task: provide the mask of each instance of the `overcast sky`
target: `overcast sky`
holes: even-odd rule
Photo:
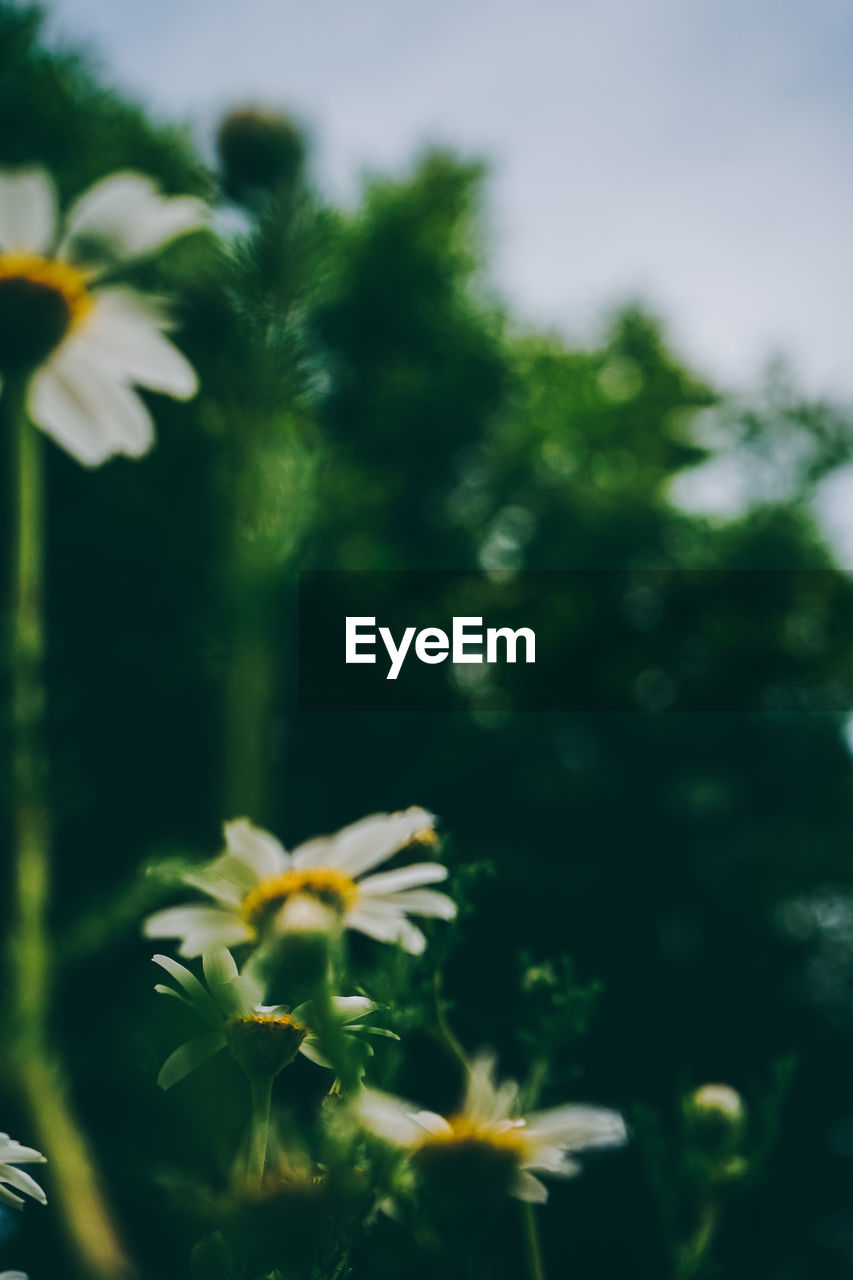
[[[94,50],[108,79],[165,117],[189,120],[206,143],[218,114],[231,103],[259,100],[291,108],[313,135],[316,178],[335,197],[351,199],[363,171],[399,171],[425,141],[444,142],[493,162],[490,202],[496,280],[522,317],[586,334],[608,306],[641,294],[668,320],[677,346],[701,368],[733,385],[754,378],[769,354],[787,352],[809,390],[853,397],[853,165],[853,0],[359,0],[53,0],[48,6],[53,39]]]

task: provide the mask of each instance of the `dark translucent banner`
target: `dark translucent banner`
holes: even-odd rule
[[[834,570],[703,571],[699,570],[573,570],[498,574],[442,572],[307,572],[300,576],[298,610],[298,702],[303,711],[437,711],[467,704],[499,710],[641,711],[652,715],[672,711],[743,711],[788,714],[845,714],[853,705],[853,577]]]

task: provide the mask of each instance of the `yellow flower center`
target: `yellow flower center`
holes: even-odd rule
[[[42,362],[71,330],[82,322],[92,309],[93,299],[88,287],[88,277],[76,267],[35,254],[23,252],[0,253],[0,370],[7,372],[28,371]]]
[[[296,1020],[289,1014],[283,1013],[273,1014],[258,1012],[234,1017],[228,1020],[228,1027],[255,1028],[266,1029],[273,1033],[285,1029],[290,1032],[304,1036],[307,1032],[305,1026]]]
[[[70,324],[78,324],[92,308],[92,297],[88,287],[89,279],[87,274],[71,264],[24,252],[0,253],[0,286],[7,281],[21,281],[33,286],[51,290],[63,299],[68,309]]]
[[[490,1150],[503,1156],[511,1156],[519,1163],[531,1155],[532,1145],[524,1124],[511,1126],[494,1122],[473,1120],[461,1114],[447,1118],[450,1129],[426,1133],[419,1143],[419,1149],[428,1148],[448,1149],[453,1148]]]
[[[277,910],[291,897],[301,894],[312,897],[335,912],[341,917],[353,906],[358,896],[357,886],[351,877],[333,868],[320,867],[302,870],[291,869],[264,880],[245,897],[241,909],[244,919],[255,929],[268,915]]]
[[[519,1172],[534,1153],[534,1144],[524,1125],[511,1126],[493,1121],[473,1120],[461,1114],[448,1119],[449,1129],[423,1135],[412,1153],[413,1163],[428,1199],[445,1208],[459,1203],[462,1198],[470,1205],[472,1198],[483,1205],[493,1203],[511,1191]]]
[[[249,1076],[273,1077],[295,1057],[308,1032],[307,1028],[288,1014],[267,1014],[260,1012],[229,1018],[225,1024],[224,1030],[230,1051]]]

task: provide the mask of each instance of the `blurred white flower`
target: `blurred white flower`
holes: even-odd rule
[[[46,1204],[46,1197],[41,1187],[29,1174],[15,1166],[22,1164],[46,1163],[46,1158],[37,1150],[23,1146],[5,1133],[0,1133],[0,1203],[19,1208],[23,1206],[24,1200],[14,1192],[27,1194],[42,1204]],[[14,1188],[11,1192],[7,1187]]]
[[[288,853],[273,836],[242,819],[225,825],[226,852],[202,870],[183,874],[183,880],[211,897],[216,905],[190,905],[168,908],[149,917],[144,928],[148,937],[181,939],[180,953],[191,958],[214,946],[233,946],[304,926],[296,904],[309,902],[323,907],[330,926],[352,928],[380,941],[397,943],[414,955],[425,949],[425,935],[407,918],[410,914],[451,920],[457,910],[450,897],[423,887],[446,879],[447,869],[437,862],[420,862],[359,878],[412,843],[435,844],[434,817],[416,806],[400,813],[371,815],[331,836],[314,838]]]
[[[58,224],[56,191],[49,175],[39,168],[0,172],[0,375],[30,377],[26,408],[33,422],[82,463],[93,467],[116,453],[139,457],[153,444],[153,427],[149,412],[133,388],[137,385],[186,400],[198,389],[194,369],[165,335],[169,323],[161,304],[131,288],[110,281],[106,273],[129,260],[154,253],[171,240],[202,225],[206,206],[193,197],[163,197],[149,178],[133,172],[117,172],[96,183],[72,204],[61,229]]]
[[[568,1105],[524,1117],[520,1113],[518,1090],[513,1081],[496,1086],[492,1058],[482,1057],[473,1062],[462,1111],[448,1118],[416,1108],[398,1098],[366,1088],[354,1104],[363,1126],[389,1142],[408,1150],[423,1169],[436,1157],[451,1155],[476,1158],[465,1167],[499,1172],[509,1194],[531,1202],[543,1203],[549,1193],[535,1173],[566,1177],[579,1173],[581,1167],[571,1155],[589,1148],[620,1145],[626,1141],[626,1128],[619,1112],[585,1105]]]
[[[310,1002],[291,1010],[285,1005],[271,1006],[261,1004],[264,990],[259,980],[249,972],[240,973],[230,953],[223,947],[204,953],[203,964],[206,986],[181,964],[161,954],[152,958],[179,984],[181,990],[160,983],[154,988],[189,1005],[213,1029],[181,1045],[165,1062],[157,1078],[159,1086],[167,1090],[208,1059],[226,1047],[249,1074],[275,1075],[299,1053],[318,1065],[332,1068],[320,1049],[320,1038],[314,1029]],[[335,997],[331,1003],[342,1024],[342,1031],[352,1035],[375,1035],[399,1038],[384,1028],[363,1025],[361,1021],[378,1007],[365,996]]]
[[[0,1274],[0,1280],[28,1280],[28,1277],[23,1272],[17,1271],[5,1271]]]

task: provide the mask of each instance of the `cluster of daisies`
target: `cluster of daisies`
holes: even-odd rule
[[[402,812],[369,816],[329,836],[312,839],[289,852],[270,834],[241,819],[225,825],[225,851],[202,869],[181,872],[181,877],[201,898],[157,912],[144,924],[147,937],[175,939],[183,959],[201,958],[201,977],[175,959],[158,954],[155,959],[173,981],[156,989],[189,1005],[207,1030],[179,1047],[165,1062],[158,1081],[167,1089],[206,1059],[224,1050],[230,1052],[250,1078],[272,1078],[299,1055],[339,1074],[332,1087],[354,1124],[408,1154],[416,1176],[445,1156],[481,1159],[500,1173],[501,1189],[527,1201],[543,1202],[548,1192],[536,1174],[566,1177],[580,1171],[575,1155],[587,1148],[621,1144],[627,1135],[620,1114],[601,1108],[574,1104],[524,1117],[515,1084],[496,1082],[493,1059],[483,1054],[469,1065],[466,1094],[458,1112],[446,1118],[364,1085],[364,1070],[344,1088],[339,1055],[349,1039],[395,1034],[366,1021],[378,1008],[368,997],[333,991],[342,935],[348,928],[416,955],[425,950],[425,935],[411,917],[451,920],[457,912],[453,899],[431,887],[447,878],[447,868],[438,861],[413,860],[412,851],[437,845],[433,815],[420,807]],[[278,974],[292,972],[317,943],[323,958],[313,998],[295,1007],[266,1003]],[[247,952],[241,970],[229,949]],[[393,868],[380,869],[394,857]]]
[[[144,924],[148,938],[175,939],[181,959],[159,954],[153,958],[169,979],[155,989],[184,1005],[204,1029],[169,1055],[158,1076],[161,1087],[170,1089],[216,1053],[229,1052],[248,1077],[254,1109],[247,1173],[260,1186],[269,1148],[271,1082],[299,1055],[332,1074],[331,1090],[353,1125],[407,1153],[416,1176],[450,1155],[500,1172],[500,1188],[528,1201],[543,1201],[548,1193],[536,1173],[563,1177],[578,1172],[577,1152],[625,1141],[624,1123],[617,1113],[597,1107],[568,1106],[524,1117],[516,1085],[496,1082],[493,1060],[483,1055],[469,1064],[467,1087],[459,1112],[446,1118],[370,1088],[364,1082],[372,1037],[397,1035],[376,1023],[378,1006],[365,994],[341,991],[343,943],[347,929],[418,956],[427,940],[416,919],[452,920],[457,911],[452,898],[432,887],[447,879],[447,867],[413,852],[437,846],[434,817],[421,807],[394,814],[377,814],[287,852],[275,837],[242,819],[225,825],[225,850],[207,866],[183,872],[183,879],[200,897],[156,912]],[[194,369],[169,338],[170,320],[162,300],[146,296],[127,282],[127,269],[206,224],[205,206],[193,197],[163,195],[149,178],[129,171],[110,175],[81,195],[60,218],[56,186],[42,169],[0,172],[0,394],[16,398],[17,410],[82,464],[95,467],[114,455],[141,456],[153,443],[153,423],[139,388],[188,400],[198,388]],[[44,1161],[41,1154],[0,1134],[0,1204],[21,1207],[23,1194],[45,1201],[41,1188],[20,1165]],[[300,973],[304,997],[294,1007],[272,1000],[280,973]],[[20,1273],[5,1272],[0,1280],[25,1280]]]

